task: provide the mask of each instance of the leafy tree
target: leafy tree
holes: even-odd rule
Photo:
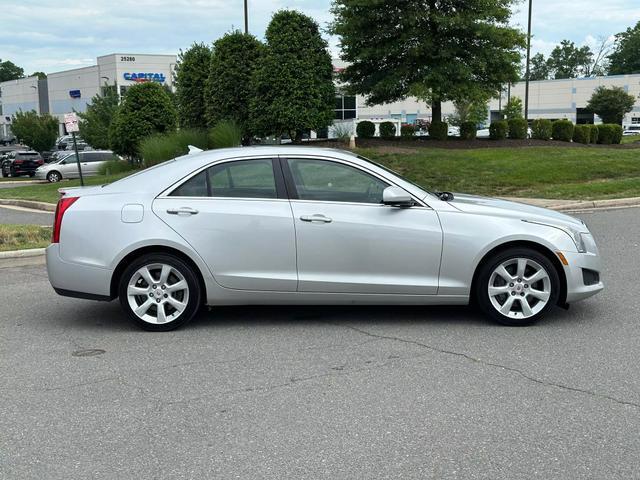
[[[105,86],[103,89],[103,95],[97,95],[92,98],[91,102],[87,107],[86,112],[77,114],[80,118],[79,127],[82,138],[91,146],[98,149],[106,149],[110,148],[110,128],[119,105],[119,98],[115,88]]]
[[[487,121],[489,109],[487,99],[476,99],[474,100],[464,99],[453,101],[455,111],[454,115],[448,117],[448,123],[459,127],[464,123],[472,123],[476,126]]]
[[[626,113],[630,112],[633,108],[636,98],[626,92],[620,87],[615,87],[607,88],[600,85],[594,92],[587,105],[587,109],[593,112],[599,116],[605,124],[621,124]]]
[[[503,113],[505,116],[506,120],[511,120],[516,119],[523,118],[523,101],[518,97],[512,96],[503,109]]]
[[[593,59],[593,54],[588,46],[584,46],[579,48],[575,46],[575,43],[568,40],[562,40],[561,44],[556,46],[550,55],[548,61],[548,66],[551,71],[555,79],[576,78],[585,73],[585,65],[590,65]]]
[[[340,76],[349,86],[352,93],[365,95],[371,105],[401,100],[412,94],[431,103],[433,120],[441,121],[441,102],[480,93],[489,97],[498,95],[502,86],[519,78],[520,50],[525,44],[525,36],[518,30],[509,26],[511,8],[518,0],[486,0],[473,2],[457,0],[406,0],[402,2],[349,0],[333,0],[332,11],[335,17],[330,31],[341,37],[341,58],[350,63]]]
[[[549,65],[547,60],[542,53],[538,53],[531,58],[530,73],[530,80],[534,81],[539,80],[546,80],[550,78],[551,73],[551,69]]]
[[[3,61],[0,58],[0,82],[2,82],[19,79],[24,77],[24,72],[23,68],[19,67],[10,61],[7,60]]]
[[[111,148],[117,153],[125,155],[131,159],[139,159],[139,144],[142,139],[156,133],[174,132],[176,128],[177,113],[173,102],[170,96],[162,86],[154,82],[147,82],[134,85],[127,90],[120,106],[117,110],[109,130]]]
[[[209,126],[214,126],[223,120],[233,121],[236,125],[240,127],[246,140],[251,137],[249,125],[249,107],[252,96],[252,78],[258,63],[264,52],[264,46],[253,36],[236,30],[225,35],[214,43],[206,84],[205,105],[207,122]]]
[[[624,32],[618,33],[615,37],[614,51],[609,56],[610,65],[609,66],[609,75],[640,73],[640,21],[633,28],[629,28]]]
[[[31,73],[30,77],[36,76],[41,80],[43,80],[47,78],[47,76],[44,72],[38,71]]]
[[[186,52],[180,51],[176,67],[175,78],[176,96],[180,128],[206,128],[207,122],[205,111],[205,86],[209,73],[211,57],[211,49],[204,44],[194,43]]]
[[[252,123],[257,133],[265,135],[274,134],[278,136],[287,133],[294,142],[301,141],[303,133],[307,130],[319,130],[328,126],[332,123],[334,115],[335,95],[332,64],[326,41],[321,37],[318,25],[313,19],[296,11],[282,10],[274,14],[266,32],[267,47],[265,56],[257,68],[253,79],[254,95],[251,104]]]
[[[12,117],[12,132],[20,141],[38,152],[46,151],[52,148],[58,135],[58,120],[54,117],[48,114],[39,115],[33,110],[25,112],[19,111]]]

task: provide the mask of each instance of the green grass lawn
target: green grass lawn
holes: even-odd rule
[[[640,142],[640,135],[629,135],[631,136],[626,136],[622,137],[621,145],[622,144],[627,144]]]
[[[52,203],[56,203],[60,197],[57,189],[80,186],[80,180],[70,180],[57,183],[35,184],[5,189],[0,189],[0,198],[11,199],[33,200]],[[113,182],[134,172],[129,171],[113,175],[88,177],[84,179],[86,185],[100,185]]]
[[[530,147],[526,148],[492,148],[468,150],[438,149],[399,150],[387,149],[358,149],[358,153],[389,167],[428,189],[452,191],[494,196],[508,196],[565,199],[582,199],[586,200],[640,196],[640,149],[548,147]]]
[[[367,149],[358,149],[357,153],[383,164],[430,190],[444,190],[494,196],[506,196],[589,200],[640,196],[640,149],[565,147],[486,148],[474,149],[445,149],[423,148],[400,149],[391,147],[382,147]],[[78,180],[55,184],[33,185],[0,190],[0,198],[13,198],[44,201],[54,203],[59,199],[58,188],[80,185]],[[132,173],[126,172],[115,175],[86,178],[86,185],[97,185],[111,182]]]
[[[52,228],[33,225],[14,225],[0,224],[0,251],[8,251],[25,249],[42,248],[48,246],[51,240]]]

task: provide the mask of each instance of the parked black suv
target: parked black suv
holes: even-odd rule
[[[42,157],[38,152],[32,151],[16,151],[10,153],[5,160],[2,161],[1,169],[3,177],[26,175],[33,177],[37,168],[44,164],[44,161]]]

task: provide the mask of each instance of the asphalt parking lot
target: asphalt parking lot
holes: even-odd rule
[[[53,212],[49,212],[41,211],[19,207],[9,206],[0,206],[0,224],[30,224],[48,226],[52,226],[54,216]]]
[[[640,267],[640,208],[582,215],[596,236],[604,258],[606,292],[564,311],[559,309],[537,326],[519,329],[496,326],[468,308],[233,307],[205,312],[182,330],[161,334],[144,333],[130,326],[116,302],[102,303],[58,297],[50,288],[43,265],[0,268],[0,367],[3,373],[0,394],[0,479],[142,478],[345,479],[451,478],[470,479],[625,479],[640,478],[640,362],[640,300],[638,282]]]

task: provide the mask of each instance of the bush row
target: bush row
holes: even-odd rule
[[[623,130],[620,125],[613,124],[591,125],[574,125],[570,120],[559,120],[554,122],[546,119],[535,119],[531,125],[531,138],[542,140],[553,140],[586,144],[594,143],[605,144],[617,144],[621,142]],[[494,140],[502,140],[507,138],[516,139],[527,139],[527,122],[523,119],[512,119],[508,121],[503,120],[493,122],[490,127],[490,138]]]

